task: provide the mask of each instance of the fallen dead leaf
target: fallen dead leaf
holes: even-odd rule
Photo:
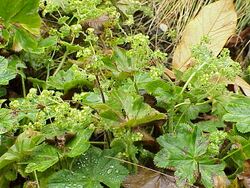
[[[238,76],[237,76],[234,82],[234,84],[235,84],[240,87],[241,87],[242,90],[246,96],[250,96],[250,85],[244,80]]]
[[[88,27],[94,28],[96,34],[101,34],[103,32],[103,28],[104,24],[108,22],[109,20],[109,16],[107,15],[103,15],[99,17],[98,18],[85,21],[84,23],[87,24]]]
[[[151,171],[146,169],[140,168],[139,167],[139,172],[135,175],[128,176],[128,177],[123,184],[124,187],[127,188],[177,188],[176,184],[175,183],[175,178],[172,176]]]
[[[213,177],[214,184],[214,188],[227,188],[230,183],[230,182],[226,176],[217,176]]]
[[[250,160],[246,160],[244,163],[244,170],[238,177],[239,181],[243,184],[245,188],[250,188]]]
[[[165,73],[170,79],[175,80],[176,78],[176,77],[173,71],[167,68],[165,68]]]
[[[192,46],[199,44],[204,36],[208,36],[210,40],[210,44],[208,44],[208,47],[216,57],[219,54],[226,43],[229,37],[235,32],[237,20],[237,16],[233,2],[233,0],[220,0],[205,6],[204,6],[197,16],[192,20],[187,25],[185,29],[180,43],[177,47],[174,53],[173,58],[173,68],[181,71],[185,71],[190,63],[191,57],[191,50]]]

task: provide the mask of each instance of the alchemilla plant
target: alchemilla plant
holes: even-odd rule
[[[249,99],[239,91],[235,93],[229,90],[228,84],[234,81],[241,73],[241,65],[231,59],[229,51],[225,49],[218,56],[214,56],[205,42],[192,47],[192,63],[186,72],[175,71],[176,79],[166,74],[167,55],[152,46],[151,38],[144,33],[131,31],[139,16],[145,19],[152,15],[153,11],[148,4],[137,1],[66,0],[60,1],[19,0],[18,2],[3,0],[0,10],[0,97],[0,187],[47,187],[51,188],[72,187],[107,187],[114,188],[125,187],[124,180],[134,174],[141,173],[140,169],[150,167],[155,172],[174,174],[174,184],[178,187],[188,187],[193,186],[214,187],[216,180],[226,178],[232,179],[243,170],[245,160],[249,159]]]

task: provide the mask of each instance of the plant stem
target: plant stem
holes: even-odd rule
[[[189,101],[187,102],[180,103],[174,106],[174,110],[175,109],[180,106],[188,104],[191,104],[191,102]]]
[[[132,162],[122,159],[114,157],[108,156],[104,156],[107,158],[119,161],[125,163],[139,167],[153,172],[156,173],[160,174],[164,176],[168,177],[168,175],[159,171],[146,167]]]
[[[69,55],[69,51],[67,47],[66,46],[66,50],[60,63],[53,75],[54,76],[57,74],[62,67],[64,63],[65,62],[68,55]],[[69,44],[73,45],[75,38],[76,37],[73,37],[71,43]]]
[[[107,144],[107,142],[95,141],[91,141],[88,143],[93,144],[103,145]]]
[[[168,123],[168,129],[169,133],[173,133],[174,132],[174,128],[173,123],[174,123],[173,119],[174,115],[172,115],[176,112],[174,112],[174,108],[170,108],[168,112],[169,115],[167,116],[169,116],[168,121],[169,125]]]
[[[22,86],[23,96],[26,97],[26,90],[25,85],[25,81],[22,75],[21,78]]]
[[[34,171],[35,179],[36,180],[37,188],[41,188],[40,187],[37,175],[36,171]]]
[[[238,149],[232,152],[221,159],[223,162],[225,160],[234,154],[238,152],[240,151],[238,150],[241,150],[249,146],[250,146],[250,143],[247,144],[241,148]]]
[[[196,71],[192,73],[192,74],[187,81],[183,87],[180,93],[180,95],[184,93],[182,92],[184,92],[188,85],[196,74],[198,72],[208,63],[206,61],[200,65]]]
[[[104,147],[109,148],[110,146],[110,142],[111,144],[112,137],[109,131],[107,130],[105,130],[104,133]],[[102,100],[103,103],[107,102],[105,100],[104,94],[102,88],[100,84],[100,81],[98,75],[95,75],[98,87],[99,88]]]
[[[101,96],[103,104],[104,103],[106,102],[105,99],[102,88],[101,89],[100,81],[98,75],[95,75],[98,87],[98,88],[100,91]]]
[[[54,49],[48,64],[47,65],[46,70],[47,68],[46,82],[48,81],[50,74],[50,62],[53,61],[53,58],[55,54],[55,50]]]
[[[61,61],[59,65],[53,75],[54,76],[59,72],[63,65],[68,55],[68,50],[65,51],[67,52],[65,52]]]

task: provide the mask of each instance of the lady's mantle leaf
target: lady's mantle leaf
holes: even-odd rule
[[[125,110],[127,117],[128,120],[124,123],[125,126],[132,127],[145,123],[151,122],[155,120],[166,119],[166,116],[162,113],[161,113],[154,109],[149,106],[148,104],[144,103],[143,98],[140,96],[128,96],[122,99],[121,102],[124,110]],[[120,97],[122,96],[120,92]]]
[[[90,147],[90,143],[89,140],[94,130],[94,128],[90,126],[90,127],[83,130],[79,130],[76,135],[76,137],[67,144],[68,149],[69,147],[69,152],[67,152],[67,156],[71,157],[75,157],[79,155],[84,153]]]
[[[15,144],[10,147],[9,150],[0,157],[0,169],[1,169],[9,164],[13,163],[14,162],[23,162],[24,159],[32,153],[32,152],[36,147],[38,145],[43,141],[43,136],[39,133],[35,131],[29,130],[28,130],[24,132],[17,137]]]
[[[128,89],[121,87],[116,90],[114,90],[110,93],[105,94],[106,102],[107,103],[103,104],[100,97],[101,96],[94,93],[89,92],[84,94],[80,96],[80,100],[85,104],[90,106],[98,111],[104,120],[106,122],[110,125],[118,126],[117,125],[130,127],[134,127],[142,124],[151,122],[157,120],[166,119],[166,115],[152,108],[148,104],[144,102],[143,97],[139,95],[132,89]]]
[[[178,70],[185,71],[191,63],[191,50],[192,46],[199,44],[204,36],[208,36],[211,42],[209,45],[209,50],[210,48],[213,53],[216,57],[220,52],[225,44],[227,40],[234,32],[236,28],[237,16],[236,12],[234,7],[233,0],[220,0],[203,7],[202,9],[195,19],[193,19],[186,27],[182,37],[181,42],[177,47],[174,54],[173,59],[173,67]]]
[[[44,52],[44,48],[38,46],[38,42],[36,38],[32,35],[30,35],[27,31],[22,29],[16,28],[15,31],[15,35],[14,37],[12,49],[17,52],[21,51],[23,48],[26,51],[33,53],[42,53]]]
[[[13,60],[11,61],[10,61],[7,59],[1,56],[0,57],[0,68],[1,66],[0,73],[0,85],[8,85],[8,84],[10,80],[15,78],[17,73],[17,64],[18,62]]]
[[[56,148],[56,147],[49,145],[42,144],[37,147],[37,148],[33,150],[31,158],[28,161],[24,162],[28,164],[25,170],[26,173],[32,173],[30,172],[38,171],[42,172],[46,170],[50,167],[57,163],[60,159],[61,151]],[[69,151],[65,154],[70,157],[75,157],[81,154],[82,154],[90,147],[89,138],[92,134],[94,130],[92,129],[94,128],[87,128],[83,130],[79,130],[79,131],[76,135],[76,137],[71,140],[66,146]]]
[[[43,144],[43,145],[38,146],[32,153],[32,158],[28,161],[27,162],[28,164],[25,170],[26,173],[30,173],[34,171],[38,171],[42,172],[44,171],[53,165],[58,162],[59,158],[58,151],[55,147],[48,145]]]
[[[106,157],[112,155],[112,150],[106,150],[102,151],[97,148],[91,148],[83,155],[74,162],[71,170],[62,170],[52,175],[49,180],[48,187],[49,188],[73,187],[96,188],[102,188],[102,185],[99,183],[102,183],[111,188],[119,188],[121,184],[124,179],[128,174],[128,172],[126,168],[120,165],[118,161]]]
[[[66,71],[62,70],[58,72],[59,73],[54,76],[51,76],[48,81],[46,85],[50,88],[54,88],[60,90],[64,90],[65,93],[71,89],[73,88],[81,85],[82,86],[92,87],[92,83],[90,82],[94,79],[92,79],[87,75],[85,71],[79,69],[77,66],[73,65],[71,68]]]
[[[13,118],[15,117],[11,114],[12,111],[10,109],[2,108],[0,110],[0,135],[5,133],[15,128],[15,127],[18,123],[17,118]]]
[[[0,16],[3,20],[6,25],[10,24],[8,23],[15,24],[19,24],[24,28],[34,34],[39,34],[41,20],[39,16],[38,11],[39,0],[14,0],[16,1],[10,0],[3,0],[1,1],[0,12]]]
[[[214,164],[213,160],[208,157],[210,156],[206,154],[208,145],[207,138],[203,137],[201,132],[195,127],[194,129],[186,128],[182,128],[181,132],[174,135],[167,134],[160,137],[157,140],[163,148],[160,152],[156,154],[154,161],[157,166],[162,168],[171,167],[175,167],[176,169],[175,175],[179,178],[179,182],[183,182],[193,183],[199,178],[201,178],[201,182],[207,187],[213,187],[213,183],[212,179],[214,174],[219,175],[224,175],[223,170],[225,165],[221,164]],[[183,127],[187,125],[182,124]]]
[[[134,127],[145,123],[151,122],[155,120],[166,119],[166,115],[157,111],[144,102],[142,97],[134,93],[128,93],[124,96],[124,91],[120,89],[121,90],[115,91],[114,91],[107,102],[107,105],[109,105],[109,108],[101,113],[101,116],[108,120],[114,121],[112,122],[117,125],[117,121],[122,126]]]
[[[240,98],[242,99],[237,99],[231,102],[226,106],[226,110],[229,112],[223,116],[223,119],[227,121],[236,122],[236,126],[239,132],[240,131],[242,133],[246,133],[250,132],[250,99],[248,98]]]

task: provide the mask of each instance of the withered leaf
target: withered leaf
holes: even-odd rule
[[[210,44],[208,44],[208,48],[212,51],[213,55],[217,56],[221,51],[230,36],[235,33],[237,19],[237,15],[234,7],[233,0],[220,0],[205,6],[204,6],[197,16],[192,20],[187,25],[185,29],[180,43],[177,47],[174,53],[173,58],[173,68],[177,70],[184,71],[188,68],[191,61],[191,50],[194,45],[198,45],[201,41],[204,36],[207,36],[210,40]]]
[[[109,16],[104,14],[104,15],[101,16],[95,19],[88,20],[84,23],[89,27],[90,27],[94,29],[96,34],[101,34],[103,30],[104,26],[105,23],[109,20]]]
[[[235,80],[235,84],[241,87],[241,88],[246,96],[250,96],[250,86],[246,81],[241,78],[237,76]]]
[[[238,177],[239,181],[243,184],[245,188],[250,188],[250,160],[246,160],[244,163],[244,170]]]
[[[65,134],[58,136],[53,137],[55,138],[46,138],[45,141],[47,144],[56,146],[57,147],[61,149],[65,147],[65,143],[66,144],[77,135],[74,133],[66,132]]]
[[[164,175],[160,173],[154,172],[147,169],[141,168],[139,168],[138,173],[135,175],[128,176],[128,177],[123,184],[124,187],[127,188],[177,188],[176,184],[175,183],[175,178],[172,176],[164,174],[166,175]]]

